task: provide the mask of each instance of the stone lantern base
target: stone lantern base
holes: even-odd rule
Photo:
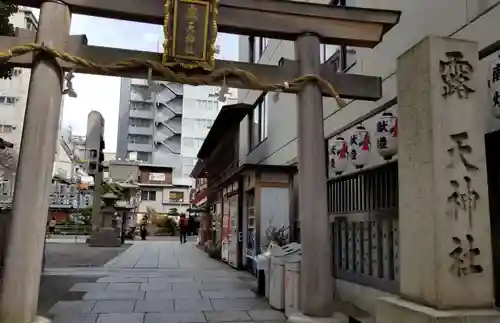
[[[97,231],[93,231],[88,241],[89,246],[94,247],[117,247],[121,246],[121,240],[117,235],[116,228],[107,227],[101,228]]]

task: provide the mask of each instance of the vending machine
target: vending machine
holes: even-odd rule
[[[223,196],[222,217],[222,225],[221,248],[221,260],[227,263],[229,259],[229,248],[228,250],[229,242],[230,223],[229,202],[227,196]]]
[[[238,254],[239,252],[238,247],[238,242],[240,238],[239,225],[238,220],[239,222],[238,213],[238,195],[234,195],[229,198],[229,222],[228,245],[228,263],[232,266],[236,268],[238,267]]]

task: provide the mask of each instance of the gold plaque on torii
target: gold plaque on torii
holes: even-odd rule
[[[218,14],[219,0],[165,0],[164,43],[163,64],[178,69],[200,69],[200,71],[211,72],[214,68],[216,48],[217,26],[217,18]]]

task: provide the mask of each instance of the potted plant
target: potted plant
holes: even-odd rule
[[[272,244],[274,244],[280,247],[284,246],[284,245],[288,244],[289,240],[289,227],[281,226],[277,227],[271,224],[267,227],[266,234],[268,243],[268,247]]]

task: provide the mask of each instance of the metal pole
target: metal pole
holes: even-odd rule
[[[45,54],[39,54],[34,57],[27,102],[13,204],[13,216],[10,228],[10,236],[7,248],[7,257],[0,301],[0,323],[25,323],[32,322],[36,315],[45,236],[46,220],[49,203],[49,190],[56,148],[62,96],[62,71],[56,60]],[[51,47],[61,49],[69,35],[71,14],[67,5],[59,1],[46,1],[41,4],[39,28],[36,39],[37,44],[44,43]],[[29,234],[25,231],[29,227]]]
[[[333,294],[332,259],[331,254],[330,225],[327,212],[326,180],[327,176],[325,164],[326,158],[324,146],[323,101],[321,91],[316,84],[309,83],[303,87],[297,96],[298,102],[298,154],[299,170],[298,174],[299,192],[299,213],[301,221],[302,260],[301,267],[301,309],[305,315],[317,317],[328,317],[332,315]],[[304,34],[299,37],[295,43],[296,55],[299,65],[300,75],[313,74],[320,75],[320,40],[316,35]]]

